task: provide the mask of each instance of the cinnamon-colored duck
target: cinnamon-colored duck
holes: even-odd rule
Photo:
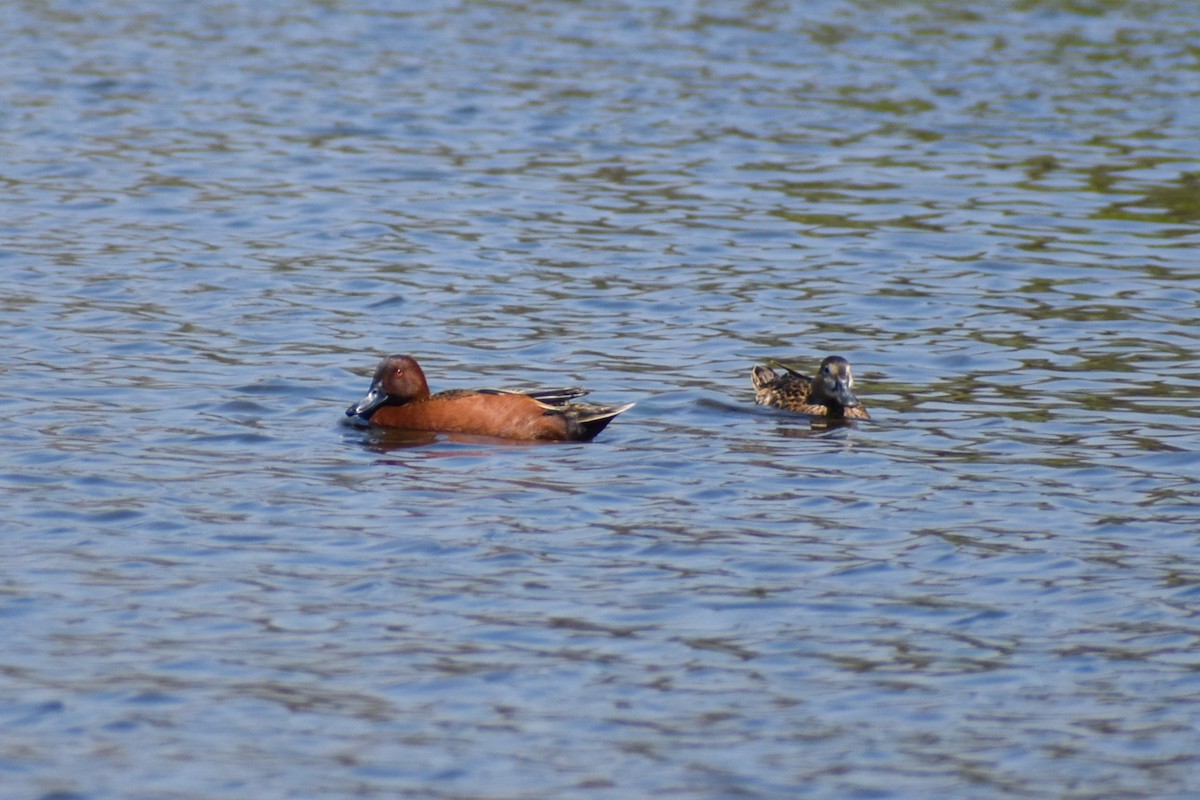
[[[346,416],[358,417],[375,425],[417,431],[454,433],[523,440],[591,441],[618,415],[635,405],[605,406],[569,402],[587,393],[586,389],[576,388],[525,391],[496,389],[452,390],[431,394],[424,373],[414,358],[404,355],[392,355],[383,359],[375,371],[370,389],[364,399],[346,410]]]
[[[823,360],[815,377],[809,377],[779,362],[771,362],[785,371],[781,374],[766,366],[753,366],[751,380],[755,390],[757,404],[830,419],[870,419],[867,410],[852,392],[854,383],[850,365],[844,357],[828,356]]]

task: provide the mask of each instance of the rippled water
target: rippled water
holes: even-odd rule
[[[40,798],[451,797],[1165,798],[1190,796],[1200,777],[1200,412],[1200,268],[1200,20],[1185,0],[614,4],[461,2],[434,9],[377,2],[158,3],[24,2],[0,13],[0,124],[3,482],[0,780],[6,796]],[[411,352],[439,387],[585,384],[597,402],[638,402],[590,445],[512,445],[483,441],[417,442],[345,426],[341,410],[362,394],[379,355]],[[832,430],[752,405],[749,366],[772,356],[813,364],[834,351],[849,358],[874,421]]]

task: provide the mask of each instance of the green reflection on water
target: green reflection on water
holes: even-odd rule
[[[1200,173],[1183,173],[1171,184],[1150,188],[1142,198],[1128,203],[1112,204],[1093,216],[1097,219],[1137,221],[1160,223],[1193,223],[1200,219]]]

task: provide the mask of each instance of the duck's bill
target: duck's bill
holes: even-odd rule
[[[372,413],[386,401],[387,397],[386,393],[378,386],[373,385],[365,397],[357,403],[349,406],[346,411],[346,416],[358,416],[368,420]]]
[[[847,408],[853,408],[859,406],[859,402],[844,381],[839,379],[836,384],[835,391],[835,396],[840,404]]]

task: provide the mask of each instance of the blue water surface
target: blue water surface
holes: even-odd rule
[[[17,2],[0,15],[0,265],[3,524],[0,528],[0,784],[6,797],[67,800],[254,798],[1186,798],[1200,779],[1200,366],[1200,60],[1200,19],[1184,0],[730,3],[123,2]],[[378,358],[397,351],[418,357],[435,388],[587,385],[597,403],[637,402],[592,444],[520,444],[441,437],[432,442],[347,425],[342,410],[362,395]],[[749,367],[775,357],[812,369],[830,352],[848,357],[872,421],[831,428],[753,404]]]

